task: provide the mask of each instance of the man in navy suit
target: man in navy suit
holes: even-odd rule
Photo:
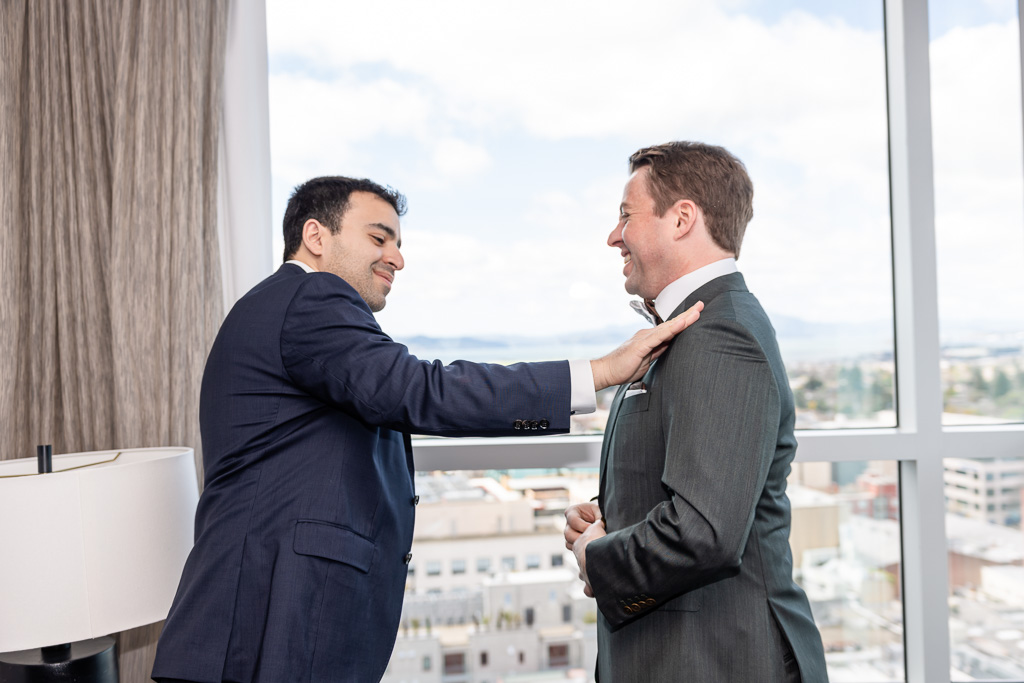
[[[403,268],[399,217],[404,211],[404,197],[371,181],[333,177],[312,179],[295,190],[284,215],[285,264],[236,303],[226,318],[209,355],[199,401],[206,483],[196,514],[195,542],[159,642],[153,677],[159,681],[266,683],[349,681],[360,683],[378,681],[384,673],[397,632],[410,553],[416,501],[410,432],[448,436],[503,436],[567,432],[571,411],[594,409],[594,390],[640,377],[670,338],[696,318],[698,313],[641,333],[608,356],[594,361],[499,365],[419,361],[381,331],[372,313],[382,309],[396,273]]]

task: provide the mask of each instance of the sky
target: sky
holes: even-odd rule
[[[639,147],[676,138],[723,144],[745,162],[755,185],[754,215],[738,265],[769,313],[826,324],[858,324],[891,331],[892,289],[882,3],[865,0],[769,0],[593,2],[395,2],[355,3],[267,0],[274,225],[278,226],[291,188],[316,174],[367,176],[406,193],[410,210],[402,221],[405,265],[378,319],[391,336],[532,336],[638,324],[624,291],[619,251],[604,244],[616,221],[629,155]],[[1022,171],[1020,65],[1015,2],[988,0],[966,3],[949,0],[930,4],[937,241],[942,329],[1024,330],[1024,181]]]

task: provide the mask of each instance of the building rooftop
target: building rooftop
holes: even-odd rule
[[[963,555],[974,557],[998,564],[1006,564],[1024,561],[1024,534],[1021,530],[991,523],[982,520],[963,517],[953,514],[946,514],[946,530],[949,549]]]
[[[498,573],[493,576],[483,580],[482,585],[489,587],[505,585],[528,585],[550,583],[566,584],[572,582],[577,576],[577,572],[567,569],[541,569],[518,572]]]

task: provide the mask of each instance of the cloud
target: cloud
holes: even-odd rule
[[[366,3],[358,7],[331,2],[292,3],[268,7],[271,54],[307,60],[319,68],[345,72],[361,65],[375,65],[424,80],[436,89],[449,114],[478,125],[513,124],[540,138],[556,139],[616,135],[650,135],[697,129],[735,128],[734,141],[774,138],[780,128],[821,117],[837,126],[845,121],[863,126],[884,96],[883,54],[880,35],[821,20],[803,13],[791,13],[781,23],[766,25],[744,15],[729,15],[709,2],[649,0],[632,3],[630,8],[584,2],[504,2],[470,3],[440,0],[429,3]],[[319,25],[345,27],[331,40],[311,40],[302,16],[317,16]],[[883,86],[865,100],[863,84],[873,76]]]
[[[431,233],[428,239],[420,239],[412,225],[404,230],[409,237],[403,249],[407,268],[398,274],[386,308],[377,316],[384,330],[397,337],[421,334],[439,336],[533,334],[554,334],[619,325],[642,326],[642,322],[628,307],[629,298],[622,288],[621,261],[616,252],[599,243],[584,244],[564,238],[553,239],[541,249],[528,240],[509,240],[498,249],[480,239],[447,233]]]
[[[884,47],[881,32],[856,28],[836,19],[794,11],[771,23],[704,2],[643,1],[624,7],[582,2],[429,3],[269,3],[270,50],[275,69],[271,85],[274,176],[303,178],[328,167],[387,179],[418,190],[405,229],[408,268],[400,276],[382,319],[398,331],[462,334],[475,330],[551,331],[606,321],[630,321],[616,252],[604,246],[625,179],[563,154],[583,144],[623,166],[625,155],[642,145],[669,139],[701,139],[725,145],[744,159],[755,182],[755,213],[739,264],[769,310],[823,322],[891,318],[892,298]],[[953,316],[993,291],[1007,292],[1024,312],[1023,287],[999,273],[1021,272],[1022,232],[1020,87],[1015,22],[949,31],[932,45],[937,224],[943,316]],[[515,204],[475,204],[473,195],[482,183],[516,189]],[[434,189],[440,218],[415,213]],[[538,169],[558,167],[561,179],[535,180]],[[516,153],[529,145],[528,168]],[[466,185],[464,196],[439,190]],[[551,303],[570,299],[572,312]],[[470,225],[464,235],[445,226]],[[324,31],[315,35],[308,16]]]
[[[1024,326],[1024,288],[1018,275],[1024,271],[1024,176],[1019,59],[1019,26],[1016,21],[949,31],[931,45],[937,260],[940,291],[940,313],[944,324],[964,320],[1004,320],[1007,326]]]
[[[269,94],[271,105],[271,151],[275,174],[300,180],[319,174],[366,165],[365,153],[360,147],[361,141],[383,134],[394,136],[427,138],[432,105],[429,96],[420,88],[385,78],[364,82],[345,72],[326,81],[301,74],[277,74],[269,76]]]
[[[488,152],[484,147],[476,145],[454,138],[447,138],[437,141],[433,154],[434,164],[438,172],[450,178],[458,178],[478,173],[491,166],[491,158]]]

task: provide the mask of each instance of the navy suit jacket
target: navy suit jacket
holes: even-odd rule
[[[399,623],[414,521],[413,461],[408,432],[450,436],[524,434],[514,426],[517,419],[548,425],[544,434],[569,430],[570,382],[567,362],[496,365],[420,361],[382,332],[364,301],[344,280],[330,273],[307,273],[288,263],[244,296],[228,314],[209,355],[202,383],[200,413],[206,483],[196,515],[195,542],[159,642],[153,676],[213,683],[223,681],[271,683],[380,680],[387,665]]]

